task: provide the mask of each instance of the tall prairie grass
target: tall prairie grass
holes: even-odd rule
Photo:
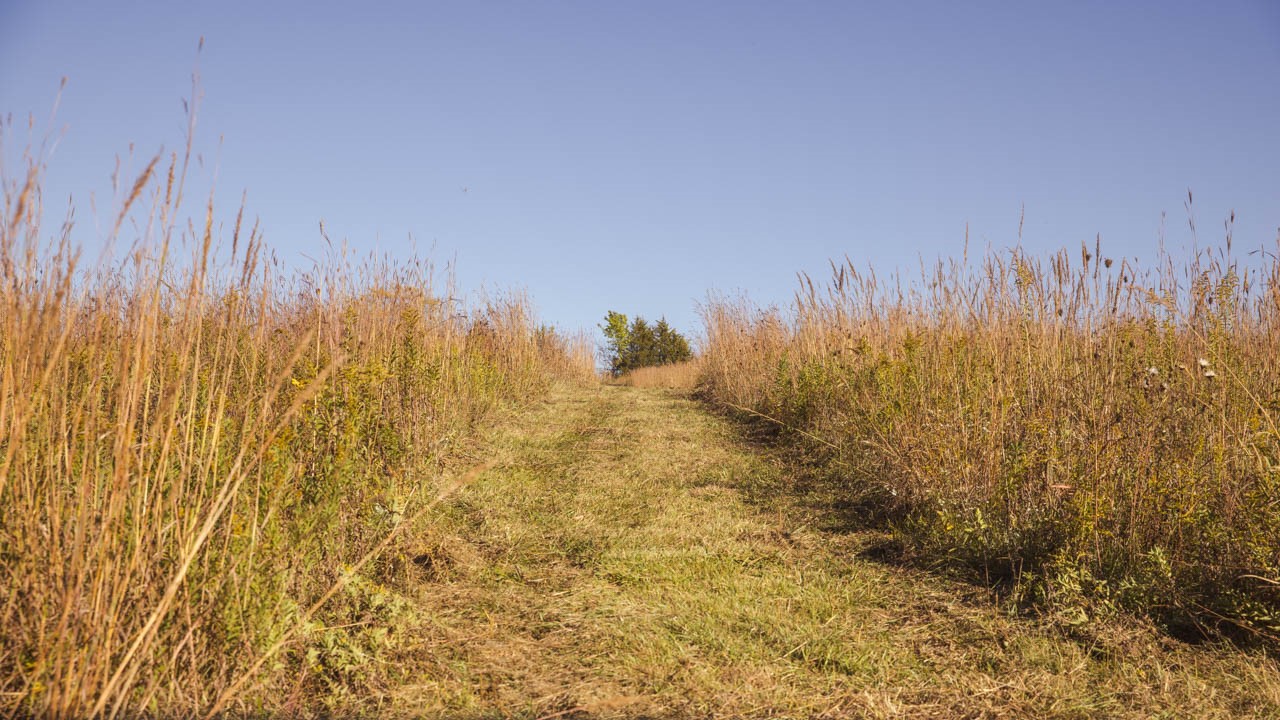
[[[0,622],[0,716],[101,717],[202,714],[228,708],[260,713],[278,710],[302,696],[331,696],[377,682],[398,603],[382,584],[393,563],[369,562],[401,525],[439,494],[443,463],[494,407],[540,395],[557,377],[592,377],[591,346],[535,325],[527,299],[516,294],[466,308],[427,263],[349,262],[337,254],[310,273],[284,273],[241,213],[223,234],[215,224],[212,198],[187,222],[182,197],[186,153],[154,158],[124,191],[108,242],[128,250],[90,265],[72,242],[72,221],[46,235],[41,193],[44,159],[28,153],[18,174],[6,173],[0,231]]]
[[[662,365],[641,367],[627,372],[615,379],[606,382],[623,386],[691,391],[695,389],[702,373],[700,362],[696,359],[687,361]]]
[[[1280,638],[1280,262],[1273,253],[1243,262],[1230,255],[1230,226],[1225,248],[1180,260],[1164,254],[1146,268],[1104,257],[1097,245],[1038,259],[1021,250],[937,263],[911,282],[887,282],[849,262],[834,265],[825,285],[805,277],[789,308],[755,308],[747,299],[715,298],[703,308],[707,334],[703,364],[708,394],[723,403],[768,416],[791,430],[790,436],[825,453],[832,469],[846,477],[849,494],[878,508],[910,552],[923,559],[974,567],[990,580],[1009,579],[1031,599],[1088,608],[1090,599],[1147,613],[1182,632]]]

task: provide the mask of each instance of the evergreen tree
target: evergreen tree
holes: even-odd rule
[[[654,327],[654,332],[658,353],[658,364],[668,364],[687,361],[693,357],[688,343],[685,338],[669,326],[664,317]]]
[[[659,353],[656,336],[653,329],[642,317],[637,317],[630,328],[629,341],[624,371],[660,364]]]

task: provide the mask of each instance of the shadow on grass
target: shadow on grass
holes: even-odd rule
[[[750,504],[768,514],[786,513],[794,520],[833,537],[842,537],[851,557],[898,569],[906,569],[961,583],[972,591],[970,601],[982,598],[1025,617],[1042,617],[1059,609],[1038,599],[1044,590],[1043,569],[1040,565],[1015,563],[1006,558],[995,558],[985,563],[935,552],[912,541],[909,528],[914,508],[897,498],[881,483],[839,456],[838,452],[764,417],[721,405],[699,393],[688,396],[728,423],[741,446],[779,466],[779,472],[749,479],[736,487]],[[1238,647],[1259,648],[1274,656],[1280,655],[1271,640],[1217,617],[1177,607],[1166,614],[1146,617],[1169,638],[1192,645],[1225,641]]]
[[[840,458],[835,451],[821,446],[765,418],[720,405],[701,396],[690,396],[733,428],[735,441],[748,451],[779,467],[780,472],[748,478],[737,487],[751,504],[761,510],[777,513],[780,509],[823,533],[861,536],[859,557],[895,565],[919,565],[909,554],[904,544],[894,537],[896,525],[908,517],[908,508],[885,488]]]

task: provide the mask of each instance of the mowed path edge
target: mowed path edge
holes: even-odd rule
[[[862,557],[874,534],[841,528],[795,496],[787,463],[744,441],[737,427],[681,393],[614,386],[564,387],[489,433],[483,449],[495,466],[444,504],[418,542],[420,570],[404,590],[420,619],[397,647],[403,684],[388,689],[376,706],[381,715],[432,717],[1280,717],[1280,675],[1273,661],[1232,650],[1183,646],[1137,625],[1108,625],[1084,640],[1052,624],[1008,617],[974,587]]]

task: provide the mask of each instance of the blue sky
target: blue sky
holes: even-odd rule
[[[592,327],[610,309],[668,320],[696,335],[696,304],[709,290],[746,292],[760,303],[787,302],[799,270],[822,277],[829,258],[849,257],[886,271],[962,251],[966,224],[975,245],[1012,246],[1024,204],[1023,246],[1042,255],[1101,236],[1107,254],[1150,259],[1158,247],[1162,211],[1168,213],[1166,245],[1177,255],[1191,246],[1182,202],[1192,188],[1202,245],[1221,243],[1223,219],[1235,209],[1237,248],[1275,247],[1280,207],[1280,5],[1270,0],[1223,2],[926,3],[700,2],[26,2],[0,0],[0,112],[45,122],[63,76],[69,79],[55,125],[66,129],[50,163],[46,206],[74,197],[80,222],[75,238],[91,252],[103,242],[89,211],[90,192],[105,218],[115,155],[180,148],[198,37],[203,94],[195,145],[207,161],[200,177],[217,176],[220,208],[230,217],[242,192],[281,260],[302,266],[321,249],[318,222],[357,251],[408,257],[413,251],[456,266],[463,288],[527,288],[545,319],[567,328]]]

